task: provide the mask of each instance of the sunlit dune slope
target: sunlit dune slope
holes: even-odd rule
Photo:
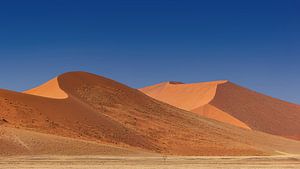
[[[138,149],[147,152],[151,152],[176,155],[262,155],[277,154],[275,152],[300,153],[300,142],[270,135],[255,131],[243,129],[206,118],[184,110],[174,107],[151,98],[139,91],[109,79],[85,72],[69,72],[61,75],[57,77],[57,82],[56,89],[48,88],[43,85],[43,93],[51,93],[52,90],[61,90],[69,97],[63,98],[55,98],[48,95],[39,96],[35,93],[28,94],[15,92],[6,90],[0,90],[0,128],[7,127],[51,135],[62,136],[66,138],[79,140],[90,141],[98,144],[129,149],[134,152]],[[194,105],[188,105],[195,109]],[[67,146],[63,149],[70,149]],[[219,113],[224,113],[222,109]],[[92,150],[91,154],[96,154]]]
[[[283,136],[289,138],[300,139],[300,106],[267,96],[250,90],[227,81],[219,81],[215,82],[208,82],[189,84],[179,84],[163,83],[140,89],[144,93],[156,99],[186,110],[220,121],[244,128],[257,130],[272,134]]]
[[[42,85],[37,87],[23,92],[24,93],[30,94],[38,96],[51,98],[58,99],[63,99],[68,97],[68,96],[64,91],[60,89],[57,78],[55,78],[51,80]]]

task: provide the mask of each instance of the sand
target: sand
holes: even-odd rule
[[[264,95],[240,86],[228,81],[218,81],[214,82],[208,82],[188,84],[180,84],[162,83],[141,89],[139,90],[156,99],[185,110],[193,112],[202,116],[247,129],[251,129],[298,140],[300,139],[300,105],[290,103]]]
[[[113,156],[111,155],[125,156],[136,155],[140,154],[143,155],[154,154],[150,153],[136,149],[130,148],[132,149],[121,148],[113,145],[96,143],[94,142],[77,139],[75,139],[53,135],[40,133],[21,129],[17,129],[9,127],[0,126],[0,156],[26,155],[46,155],[50,154],[61,155],[93,155],[97,154],[108,155]]]
[[[210,104],[224,111],[248,125],[251,128],[260,131],[289,138],[300,140],[300,105],[295,104],[284,101],[264,95],[240,86],[230,82],[223,84],[219,85],[215,98],[211,102]]]
[[[39,96],[44,97],[58,99],[64,99],[68,97],[68,94],[64,92],[64,91],[60,89],[58,82],[57,77],[56,77],[45,83],[44,84],[32,89],[24,91],[23,93]]]
[[[192,110],[205,105],[209,103],[214,97],[216,93],[217,85],[222,84],[228,82],[222,80],[220,81],[207,82],[199,83],[186,84],[182,83],[175,83],[166,82],[151,86],[139,89],[143,92],[151,97],[159,99],[159,100],[175,106],[182,109],[187,110]]]
[[[8,168],[11,169],[15,168],[22,169],[28,169],[37,168],[41,169],[45,168],[70,169],[88,169],[92,168],[111,169],[115,168],[130,169],[199,169],[197,168],[206,169],[237,169],[235,168],[244,169],[298,169],[300,166],[300,157],[291,155],[289,156],[265,157],[190,157],[126,157],[104,156],[26,156],[18,157],[0,158],[0,166],[4,169]]]
[[[230,124],[236,126],[246,129],[252,130],[251,129],[248,125],[227,113],[223,111],[212,105],[208,104],[205,105],[192,110],[190,111],[196,113],[209,118],[213,119]]]
[[[229,82],[225,80],[219,80],[221,81],[204,82],[188,84],[180,83],[176,83],[164,82],[151,86],[138,89],[143,92],[149,96],[179,108],[199,114],[203,116],[223,122],[240,127],[247,129],[252,129],[248,125],[238,119],[223,111],[209,104],[214,98],[216,94],[218,85],[223,84]]]

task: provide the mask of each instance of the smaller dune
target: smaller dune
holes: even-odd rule
[[[188,84],[161,83],[140,89],[140,90],[149,96],[179,108],[216,120],[242,128],[256,130],[271,134],[277,135],[298,140],[300,140],[300,105],[298,105],[267,96],[237,85],[228,81],[215,81],[211,82],[207,82]]]
[[[246,129],[250,129],[251,128],[244,123],[227,113],[209,104],[214,98],[216,94],[217,88],[218,85],[223,84],[227,82],[226,80],[219,80],[221,81],[204,82],[188,84],[185,84],[181,82],[167,82],[161,83],[151,86],[140,89],[143,92],[151,97],[167,103],[176,107],[189,111],[202,115],[206,117],[220,121]]]

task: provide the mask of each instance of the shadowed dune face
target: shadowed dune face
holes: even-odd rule
[[[213,105],[224,111],[245,123],[253,129],[261,131],[272,134],[279,135],[286,137],[300,140],[300,106],[267,96],[261,94],[247,89],[239,86],[232,83],[226,83],[218,86],[218,89],[215,98],[211,101],[211,105]]]
[[[57,87],[69,96],[64,99],[56,99],[3,90],[0,90],[0,118],[5,120],[0,123],[0,128],[7,127],[52,135],[63,136],[67,139],[77,139],[115,146],[128,149],[148,151],[166,154],[181,155],[262,155],[273,154],[277,151],[292,153],[296,153],[300,152],[300,143],[298,142],[254,131],[246,130],[205,118],[150,98],[141,92],[109,79],[92,74],[81,72],[70,72],[57,77]],[[51,90],[58,90],[50,87],[47,89],[44,84],[43,93],[51,93]],[[221,109],[218,113],[224,113]],[[22,140],[24,137],[18,137]]]
[[[300,139],[300,106],[286,102],[267,96],[258,93],[239,86],[232,83],[223,81],[222,83],[210,82],[191,84],[180,84],[174,85],[166,83],[156,85],[140,89],[141,91],[154,98],[180,108],[223,122],[247,129],[251,129],[295,139]]]

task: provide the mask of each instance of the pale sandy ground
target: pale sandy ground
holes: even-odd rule
[[[50,168],[61,169],[88,169],[92,168],[111,169],[182,169],[230,169],[300,169],[300,156],[284,156],[262,157],[257,157],[253,156],[249,157],[228,157],[230,156],[222,157],[166,157],[168,158],[160,157],[121,157],[87,156],[24,156],[22,157],[6,157],[0,158],[0,168],[3,169],[9,168],[10,169],[29,169],[33,168],[46,169]]]

